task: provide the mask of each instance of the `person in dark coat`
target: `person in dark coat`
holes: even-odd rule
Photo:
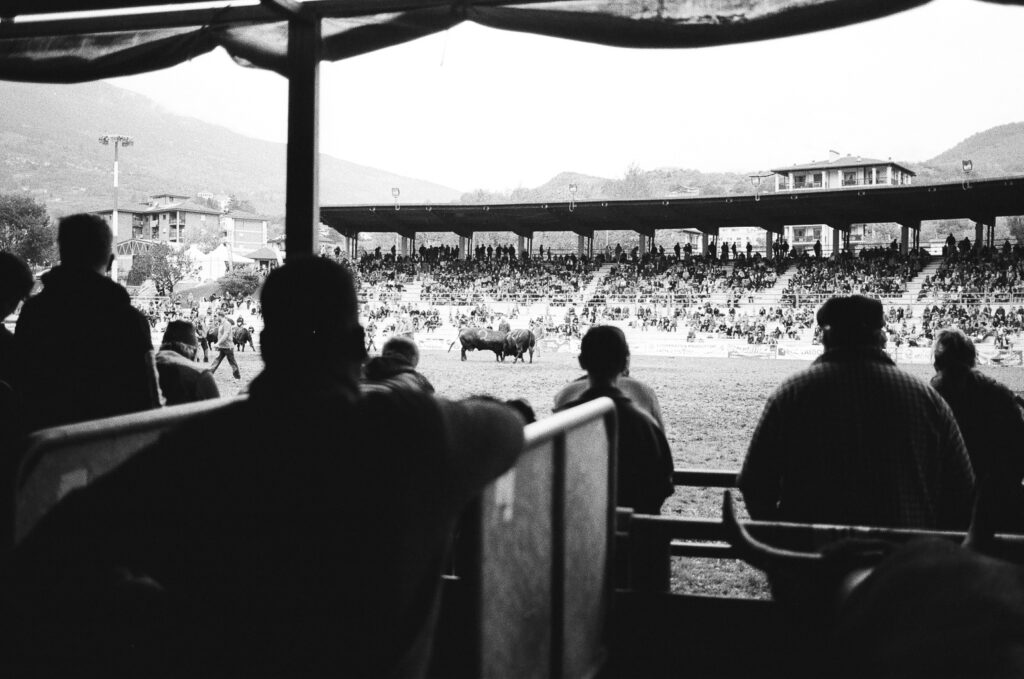
[[[15,342],[18,359],[14,386],[25,402],[28,430],[140,411],[160,406],[150,327],[143,314],[132,306],[127,290],[106,276],[113,262],[112,233],[106,222],[96,215],[76,214],[59,220],[58,241],[61,264],[42,276],[43,290],[24,304],[16,329]]]
[[[638,513],[659,514],[664,500],[674,492],[672,477],[674,466],[670,447],[661,428],[651,415],[637,406],[618,386],[619,378],[628,367],[629,348],[621,328],[606,326],[591,326],[581,341],[580,366],[588,372],[589,388],[576,399],[556,409],[564,410],[605,395],[614,401],[618,419],[617,456],[617,506],[633,508]]]
[[[971,339],[958,329],[943,329],[936,334],[933,350],[935,374],[930,384],[941,394],[952,410],[962,434],[976,477],[977,486],[985,501],[983,506],[991,512],[990,523],[1000,532],[1024,532],[1024,490],[1020,484],[1024,473],[1024,420],[1011,389],[976,369],[976,350]]]
[[[9,676],[125,676],[425,677],[453,529],[464,508],[489,483],[511,467],[523,448],[523,418],[505,404],[479,399],[454,402],[406,389],[360,395],[358,381],[365,348],[352,275],[330,258],[292,258],[267,276],[261,295],[264,322],[260,349],[266,368],[252,381],[248,397],[191,419],[92,484],[73,491],[53,508],[0,567],[0,619],[7,623],[0,640],[9,645],[0,656]]]
[[[404,335],[397,335],[389,339],[384,343],[381,356],[370,359],[364,367],[364,379],[362,385],[364,391],[378,389],[411,389],[433,394],[435,389],[427,378],[416,370],[419,360],[419,351],[414,339]]]
[[[29,294],[34,284],[34,278],[28,266],[20,257],[8,252],[0,252],[0,381],[10,382],[13,373],[14,361],[14,335],[7,328],[3,321],[15,311],[17,307]]]
[[[175,320],[169,323],[162,339],[160,350],[156,356],[159,384],[167,405],[174,405],[209,399],[218,398],[220,394],[213,376],[209,369],[199,367],[195,361],[198,352],[199,342],[196,329],[189,321]]]

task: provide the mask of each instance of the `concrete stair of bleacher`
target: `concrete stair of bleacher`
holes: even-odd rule
[[[399,298],[401,303],[419,303],[422,298],[423,283],[419,280],[403,284],[403,288]]]
[[[750,296],[745,294],[740,297],[739,312],[756,313],[761,308],[778,307],[781,302],[782,292],[796,273],[796,267],[791,265],[776,281],[773,287],[753,293],[753,302],[749,302]],[[725,295],[720,302],[724,305]],[[711,297],[714,304],[715,295]]]
[[[942,259],[936,258],[928,263],[908,284],[906,292],[905,291],[898,302],[902,305],[923,305],[925,300],[919,300],[919,295],[923,286],[926,277],[933,277],[938,270],[942,263]]]
[[[590,301],[596,293],[598,288],[605,280],[614,265],[610,263],[605,263],[595,270],[593,278],[583,290],[581,294],[581,301],[584,305]]]

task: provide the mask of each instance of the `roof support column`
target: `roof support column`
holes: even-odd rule
[[[289,85],[286,205],[286,253],[288,257],[314,254],[317,250],[319,213],[318,121],[319,95],[319,67],[321,56],[321,19],[311,18],[289,20],[288,75]]]
[[[709,236],[708,232],[701,232],[701,250],[700,254],[703,256],[708,254]]]
[[[975,228],[974,249],[977,250],[981,248],[984,235],[984,223],[980,220],[975,221]]]
[[[774,259],[773,242],[774,233],[770,230],[766,230],[765,235],[765,253],[766,258],[770,259]]]
[[[908,254],[909,244],[909,229],[906,225],[902,225],[901,230],[900,253],[904,256]]]

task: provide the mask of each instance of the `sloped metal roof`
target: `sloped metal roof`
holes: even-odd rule
[[[320,220],[347,237],[363,232],[396,233],[409,237],[416,233],[453,232],[467,237],[480,232],[511,232],[528,237],[537,232],[573,232],[588,236],[603,230],[632,230],[652,236],[657,230],[689,228],[712,234],[722,227],[757,226],[780,234],[784,225],[825,224],[844,229],[852,224],[893,222],[913,225],[922,220],[968,218],[991,223],[995,216],[1024,214],[1024,175],[971,182],[966,189],[962,183],[807,191],[800,193],[779,193],[672,199],[484,205],[402,205],[399,211],[392,205],[325,206],[320,208]]]

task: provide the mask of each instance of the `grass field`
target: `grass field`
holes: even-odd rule
[[[676,468],[687,467],[738,470],[766,398],[783,378],[809,365],[806,361],[741,358],[685,358],[635,356],[632,361],[631,375],[652,385],[660,398],[668,440],[673,450]],[[496,363],[491,352],[470,352],[467,362],[460,362],[458,352],[424,351],[419,370],[431,380],[440,395],[454,399],[481,393],[504,399],[519,397],[530,401],[540,419],[551,414],[553,395],[566,383],[583,374],[575,358],[562,352],[535,357],[533,364]],[[673,566],[673,589],[704,594],[766,596],[766,589],[761,575],[739,563],[714,560],[676,560]],[[681,489],[665,504],[664,514],[712,518],[720,515],[721,492],[716,490]],[[222,395],[234,395],[258,373],[262,366],[257,353],[236,353],[243,379],[233,380],[228,365],[221,365],[216,376]],[[987,367],[983,370],[1019,393],[1024,391],[1024,368]],[[906,365],[902,368],[926,381],[934,372],[929,365]]]

